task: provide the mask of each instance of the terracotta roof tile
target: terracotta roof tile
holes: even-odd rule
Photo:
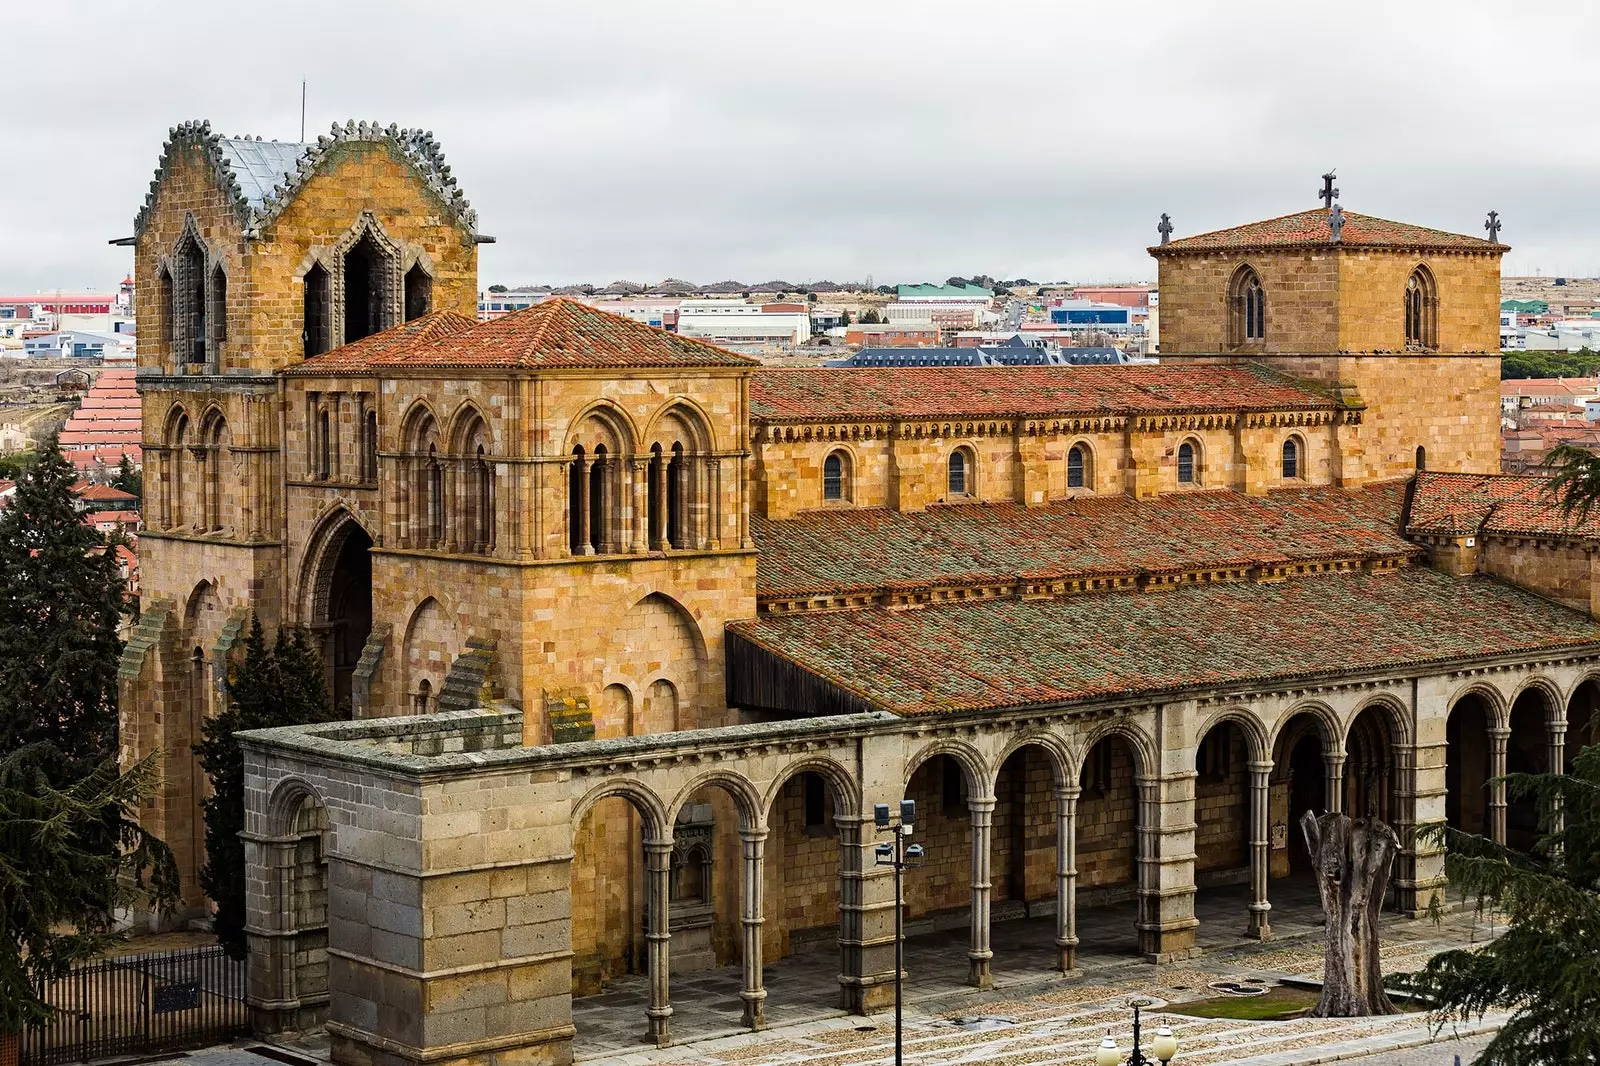
[[[995,600],[898,612],[884,609],[767,616],[729,626],[731,633],[856,696],[866,706],[912,716],[991,708],[1041,706],[1231,684],[1282,684],[1305,678],[1550,650],[1600,646],[1600,626],[1579,613],[1486,577],[1456,578],[1418,566],[1387,574],[1353,573],[1323,575],[1282,582],[1188,586],[1163,592],[1086,595],[1040,600]]]
[[[1270,219],[1173,240],[1169,244],[1150,247],[1147,251],[1156,256],[1193,252],[1205,252],[1255,248],[1305,247],[1397,247],[1461,250],[1500,253],[1510,250],[1508,246],[1465,235],[1387,220],[1354,212],[1345,212],[1340,242],[1336,245],[1331,242],[1327,208],[1317,208]]]
[[[1600,510],[1594,511],[1581,523],[1563,514],[1557,501],[1547,491],[1551,478],[1529,475],[1483,475],[1425,472],[1418,475],[1407,524],[1407,533],[1457,536],[1471,534],[1572,537],[1600,537]]]
[[[1408,556],[1420,550],[1398,534],[1405,483],[1392,482],[1355,491],[1332,488],[1277,491],[1261,497],[1224,490],[1168,494],[1139,502],[1126,495],[1087,497],[1031,509],[1012,503],[973,503],[906,512],[875,508],[810,512],[781,522],[751,516],[752,534],[758,546],[757,587],[761,597],[786,597],[1019,578],[1035,580],[1082,575],[1240,567],[1289,561]]]
[[[575,300],[556,298],[481,324],[450,312],[438,312],[314,358],[286,371],[291,374],[360,373],[410,368],[557,369],[610,368],[740,367],[757,365],[757,361],[717,347],[598,310]]]
[[[1328,395],[1257,364],[1222,366],[1126,365],[993,367],[764,368],[751,376],[751,417],[769,422],[790,420],[1038,416],[1074,413],[1124,413],[1196,409],[1221,411],[1332,408],[1338,403]]]

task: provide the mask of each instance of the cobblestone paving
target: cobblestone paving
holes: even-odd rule
[[[1224,932],[1243,923],[1243,893],[1225,889],[1203,893],[1197,903],[1206,953],[1181,965],[1151,967],[1133,954],[1131,905],[1087,910],[1080,916],[1080,968],[1068,977],[1052,971],[1051,920],[1036,918],[995,924],[995,989],[981,993],[965,985],[965,937],[959,930],[908,937],[904,1060],[924,1066],[977,1063],[987,1066],[1078,1066],[1092,1061],[1094,1047],[1109,1028],[1127,1049],[1130,1037],[1129,995],[1152,997],[1158,1002],[1144,1013],[1149,1027],[1169,1023],[1181,1037],[1180,1066],[1294,1066],[1331,1061],[1448,1066],[1463,1044],[1435,1044],[1426,1015],[1411,1014],[1375,1019],[1245,1022],[1184,1017],[1182,1003],[1216,994],[1206,987],[1215,980],[1247,976],[1268,980],[1321,976],[1321,915],[1313,899],[1291,886],[1275,886],[1274,941],[1265,946]],[[602,996],[575,1000],[576,1056],[584,1066],[640,1066],[691,1062],[699,1066],[778,1066],[790,1063],[855,1066],[893,1062],[893,1017],[851,1018],[835,1008],[837,963],[829,955],[789,958],[767,969],[769,1030],[759,1034],[739,1032],[738,969],[729,968],[672,979],[674,1047],[655,1049],[643,1044],[643,979],[627,979]],[[1484,941],[1492,930],[1470,914],[1457,914],[1441,924],[1392,918],[1383,925],[1386,972],[1416,968],[1437,950]],[[1494,1029],[1496,1017],[1460,1030],[1468,1037]],[[1357,1058],[1409,1048],[1394,1059]]]

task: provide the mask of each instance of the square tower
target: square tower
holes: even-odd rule
[[[1509,248],[1499,243],[1344,211],[1335,205],[1181,239],[1148,249],[1160,266],[1162,362],[1259,362],[1321,385],[1365,411],[1347,446],[1346,484],[1405,476],[1420,468],[1482,473],[1499,471],[1498,326],[1500,259]]]

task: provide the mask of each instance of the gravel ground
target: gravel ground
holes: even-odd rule
[[[1436,1044],[1408,1050],[1384,1053],[1345,1060],[1350,1066],[1453,1066],[1455,1058],[1459,1054],[1462,1066],[1469,1066],[1473,1059],[1492,1039],[1489,1034],[1458,1040],[1442,1041]]]

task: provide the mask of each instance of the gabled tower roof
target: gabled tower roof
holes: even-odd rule
[[[1318,208],[1174,240],[1147,249],[1154,256],[1261,249],[1352,247],[1408,248],[1462,252],[1505,253],[1509,246],[1473,237],[1352,212],[1344,212],[1344,222],[1339,242],[1332,242],[1328,209]]]
[[[313,143],[268,141],[258,136],[223,137],[213,132],[207,120],[182,123],[170,130],[145,202],[134,221],[135,237],[142,235],[177,147],[199,147],[204,151],[222,190],[229,195],[242,229],[251,237],[277,217],[298,194],[336,145],[348,142],[388,143],[415,168],[420,178],[438,196],[455,222],[475,235],[478,219],[453,177],[431,132],[353,121],[333,127]]]

